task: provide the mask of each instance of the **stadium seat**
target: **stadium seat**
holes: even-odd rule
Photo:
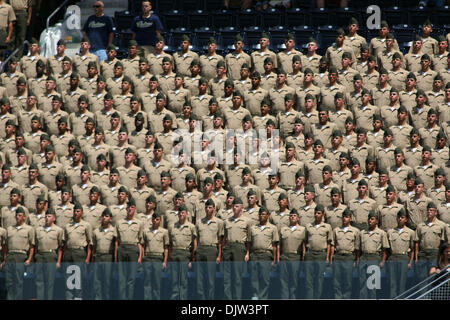
[[[261,34],[264,30],[259,26],[250,26],[252,27],[247,27],[243,29],[244,33],[244,38],[246,46],[247,47],[243,49],[251,52],[258,49],[259,49],[259,41],[261,37]]]
[[[191,39],[191,41],[193,41],[192,36],[190,30],[183,27],[180,28],[172,29],[171,30],[171,31],[167,37],[166,42],[168,48],[167,51],[172,53],[178,51],[180,46],[181,39],[184,34],[188,35]],[[192,42],[191,44],[191,50],[192,48]]]
[[[449,22],[450,21],[449,16],[450,18],[450,6],[443,6],[445,7],[437,8],[435,10],[435,14],[431,17],[431,21],[435,24],[439,25],[443,25]]]
[[[416,8],[409,8],[408,11],[408,24],[416,26],[416,25],[420,25],[427,19],[431,19],[432,13],[433,15],[433,10],[423,7],[418,7]]]
[[[339,8],[335,9],[335,23],[339,26],[343,27],[347,27],[349,21],[351,17],[356,18],[360,25],[361,23],[361,12],[352,8],[344,7],[346,8]]]
[[[271,27],[282,25],[284,25],[285,15],[284,17],[284,12],[278,9],[272,8],[265,12],[261,15],[262,21],[262,25],[264,29]]]
[[[320,26],[333,24],[335,19],[334,17],[335,9],[327,8],[317,8],[310,10],[309,19],[310,17],[309,25],[314,26]]]
[[[308,20],[309,22],[308,15],[308,11],[297,7],[286,11],[286,25],[291,28],[294,27],[306,25]]]
[[[194,30],[193,43],[193,51],[195,51],[200,54],[204,52],[207,52],[208,46],[208,42],[210,37],[214,37],[217,40],[215,31],[213,30],[209,27],[204,27],[202,28],[198,28]]]
[[[175,6],[176,2],[172,0],[157,0],[152,3],[152,9],[154,10],[161,15],[162,14],[165,12],[175,9]]]
[[[285,40],[286,36],[289,31],[288,29],[281,25],[269,28],[268,30],[270,33],[271,38],[270,41],[271,42],[270,47],[271,50],[276,52],[281,51],[285,49]]]
[[[205,8],[205,0],[175,0],[173,1],[177,3],[176,9],[177,8],[186,12],[188,11],[199,10],[204,10]]]
[[[223,1],[221,0],[209,0],[204,4],[206,5],[205,10],[209,11],[213,11],[221,9],[223,5]]]
[[[292,29],[295,37],[297,50],[301,51],[301,50],[306,48],[308,42],[311,37],[316,38],[316,31],[312,27],[305,25],[303,26],[299,26]]]
[[[218,45],[218,50],[216,50],[222,54],[225,54],[234,49],[234,45],[235,37],[238,33],[242,33],[240,29],[233,27],[226,27],[218,29],[219,34],[217,35]]]
[[[241,29],[246,27],[255,26],[259,26],[261,23],[261,16],[258,11],[251,9],[246,9],[248,10],[239,11],[236,15],[236,22],[235,20],[236,27],[241,28]]]
[[[174,29],[187,26],[186,25],[185,18],[185,14],[182,12],[178,10],[172,10],[167,12],[162,15],[163,19],[163,24],[167,30]]]
[[[135,16],[133,15],[128,11],[117,11],[114,13],[115,23],[116,29],[119,31],[125,30],[129,30],[130,29]]]
[[[390,7],[383,10],[382,13],[382,18],[387,21],[390,25],[407,24],[408,22],[408,17],[406,13],[405,15],[405,9],[395,6],[394,7]]]
[[[191,29],[200,28],[209,26],[209,13],[203,10],[196,10],[194,11],[190,11],[188,14],[188,27]]]
[[[413,37],[416,32],[416,30],[413,26],[405,25],[396,25],[392,26],[391,32],[395,35],[394,36],[399,44],[407,42],[412,41]]]
[[[317,28],[318,32],[319,49],[327,51],[325,50],[334,43],[335,43],[337,27],[332,25],[328,25],[324,26],[320,26]]]
[[[217,28],[228,27],[234,26],[234,15],[232,11],[228,10],[220,10],[212,12],[211,27]]]

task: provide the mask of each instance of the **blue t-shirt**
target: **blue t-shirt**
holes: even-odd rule
[[[115,27],[114,27],[112,18],[106,15],[100,17],[94,16],[96,15],[91,15],[85,23],[83,30],[89,37],[91,45],[91,51],[95,51],[105,49],[108,44],[109,36],[110,33],[115,31]]]
[[[144,18],[140,16],[135,17],[132,24],[131,29],[136,35],[135,39],[139,45],[151,45],[151,46],[155,45],[156,39],[156,31],[158,30],[162,31],[163,27],[161,22],[158,16],[151,14],[150,18]]]

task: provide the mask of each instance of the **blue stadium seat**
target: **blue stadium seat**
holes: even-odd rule
[[[392,26],[391,31],[399,44],[407,42],[412,41],[413,38],[415,33],[416,33],[416,29],[412,26],[405,24],[403,25],[396,25]]]
[[[175,6],[176,2],[172,0],[154,0],[152,3],[152,9],[156,12],[160,14],[162,14],[165,12],[175,9]]]
[[[431,16],[433,15],[433,11],[431,9],[424,7],[418,7],[416,8],[408,8],[408,24],[411,25],[421,25],[426,19],[430,19],[431,21]]]
[[[247,10],[240,11],[236,14],[236,18],[235,25],[241,29],[246,27],[255,26],[259,26],[261,23],[261,16],[259,12],[253,9],[245,9]]]
[[[223,55],[233,50],[234,49],[234,45],[235,37],[240,32],[242,36],[242,34],[241,30],[232,26],[231,27],[227,27],[221,28],[217,31],[219,32],[217,36],[218,44],[218,52]]]
[[[194,30],[193,43],[194,51],[200,54],[207,52],[209,39],[210,37],[214,37],[217,41],[215,30],[214,30],[209,27],[205,27],[201,28],[198,28]]]
[[[324,26],[320,26],[317,28],[318,32],[318,35],[319,47],[322,51],[327,49],[327,48],[335,43],[336,37],[336,33],[337,27],[332,25],[328,25]]]
[[[309,21],[308,16],[308,11],[297,7],[298,8],[293,8],[286,11],[286,25],[291,28],[294,27],[306,25]]]
[[[352,8],[346,7],[342,8],[336,8],[335,11],[335,21],[336,25],[338,25],[342,27],[345,27],[345,31],[347,29],[350,18],[354,17],[359,23],[360,26],[362,21],[361,19],[361,15],[360,11],[357,10]]]
[[[130,29],[135,16],[133,15],[128,11],[117,11],[114,13],[115,25],[117,30],[119,31],[126,30]]]
[[[209,0],[204,4],[206,5],[205,10],[209,11],[213,11],[221,9],[223,5],[223,1],[221,0]]]
[[[210,26],[209,25],[209,18],[210,16],[208,12],[203,10],[198,10],[194,11],[190,11],[188,14],[188,27],[192,29],[206,27]]]
[[[268,30],[270,33],[271,38],[270,40],[271,44],[270,45],[270,49],[276,52],[277,52],[281,51],[285,49],[285,40],[286,36],[289,31],[285,26],[279,25],[281,26],[277,26],[269,28]]]
[[[185,15],[182,11],[176,10],[170,10],[172,11],[165,12],[162,16],[163,20],[163,24],[167,30],[172,29],[174,29],[187,26],[186,25],[185,19]]]
[[[390,25],[405,24],[409,23],[408,22],[408,17],[406,13],[405,15],[405,9],[397,6],[393,6],[395,7],[390,7],[383,10],[382,13],[382,18],[387,21]]]
[[[314,26],[318,26],[329,25],[334,23],[334,17],[335,9],[327,8],[314,8],[316,9],[311,9],[309,13],[310,13],[309,17],[310,17],[309,25]]]
[[[212,13],[211,26],[215,28],[229,27],[234,26],[234,15],[232,11],[230,10],[220,10],[216,11],[213,11]]]
[[[203,10],[205,9],[205,0],[172,0],[177,3],[175,8],[179,8],[184,11]]]
[[[305,49],[309,40],[311,37],[316,39],[316,30],[309,26],[305,25],[303,26],[295,27],[292,29],[295,37],[297,50],[301,51],[301,49]]]
[[[253,26],[249,27],[243,28],[244,34],[244,39],[246,46],[244,49],[245,51],[249,51],[251,52],[255,50],[259,49],[259,41],[261,37],[261,34],[264,30],[259,26]]]
[[[262,21],[262,25],[264,29],[271,27],[282,25],[284,25],[285,16],[283,11],[280,10],[275,8],[271,8],[265,12],[261,15]]]
[[[179,50],[181,39],[184,34],[188,35],[191,39],[192,42],[192,36],[190,30],[183,27],[180,28],[172,29],[171,30],[171,31],[167,37],[166,36],[167,52],[172,53],[173,53]]]
[[[450,5],[449,7],[448,5],[443,7],[435,9],[435,14],[431,17],[431,21],[436,24],[439,25],[443,25],[449,22],[450,20]]]

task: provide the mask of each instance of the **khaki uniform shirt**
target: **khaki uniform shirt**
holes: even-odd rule
[[[101,221],[102,217],[101,216],[103,212],[107,207],[106,206],[99,203],[95,204],[97,205],[92,205],[88,204],[83,206],[83,220],[87,222],[91,225],[92,229],[93,230],[94,230],[101,226]]]
[[[314,222],[315,209],[316,207],[317,206],[315,202],[312,202],[311,205],[306,205],[298,209],[299,217],[299,224],[305,227],[306,227]]]
[[[340,46],[339,48],[335,45],[328,47],[326,52],[326,56],[329,60],[330,62],[330,66],[335,66],[338,70],[342,69],[342,56],[344,52],[348,52],[351,53],[352,57],[352,61],[357,61],[355,54],[352,47],[350,47],[344,43],[341,48]]]
[[[353,253],[360,248],[360,230],[352,226],[346,227],[340,226],[333,229],[333,240],[335,248],[335,253]]]
[[[64,229],[65,233],[65,239],[67,248],[74,249],[84,248],[89,245],[92,245],[92,229],[91,225],[87,222],[82,220],[78,223],[73,221],[67,224]]]
[[[26,80],[26,76],[22,73],[16,70],[16,72],[12,74],[6,71],[0,75],[0,82],[2,86],[6,88],[6,93],[7,97],[14,96],[17,92],[16,86],[17,80],[21,77],[25,78]],[[5,4],[0,7],[0,13],[4,13],[2,12]]]
[[[197,231],[195,226],[191,222],[186,221],[183,225],[180,225],[179,222],[175,222],[175,224],[169,227],[168,232],[169,230],[169,237],[170,245],[172,249],[185,250],[190,250],[193,243],[193,239],[198,237]]]
[[[21,207],[23,208],[27,217],[29,216],[29,212],[27,208],[21,205],[19,205],[15,207],[9,205],[1,208],[0,212],[1,218],[1,225],[4,229],[8,229],[8,227],[13,226],[16,224],[15,213],[18,208]]]
[[[20,71],[25,75],[27,79],[32,78],[36,78],[37,74],[36,69],[36,65],[38,60],[42,60],[46,66],[48,60],[44,57],[39,55],[31,56],[26,55],[28,56],[23,56],[20,60],[19,65],[21,70]]]
[[[169,235],[168,230],[161,227],[155,229],[149,225],[144,228],[143,239],[145,250],[145,255],[154,256],[163,256],[165,248],[169,246]]]
[[[8,252],[17,251],[27,254],[31,247],[34,247],[36,242],[35,237],[35,229],[32,227],[26,224],[19,226],[17,224],[7,227],[7,240]]]
[[[122,91],[121,87],[123,78],[123,75],[119,77],[114,77],[106,78],[107,90],[113,97],[117,95],[120,95]]]
[[[231,243],[240,243],[244,244],[250,240],[250,231],[252,224],[251,219],[241,215],[236,219],[233,214],[231,217],[224,221],[224,236],[226,243],[230,242]]]
[[[357,198],[349,201],[348,204],[349,209],[353,211],[353,221],[356,223],[367,223],[368,217],[370,210],[376,210],[377,208],[377,203],[376,201],[372,199],[367,197],[363,199],[359,198]]]
[[[302,245],[306,238],[306,228],[298,224],[294,226],[284,226],[279,230],[280,252],[282,254],[299,254],[302,250]]]
[[[75,55],[72,60],[73,64],[76,68],[80,76],[84,78],[88,78],[87,67],[90,61],[91,62],[95,62],[97,66],[97,70],[100,70],[99,65],[99,59],[95,54],[91,53],[87,53],[86,55]]]
[[[274,244],[279,242],[279,236],[278,231],[276,226],[270,223],[265,224],[267,225],[255,225],[250,228],[249,242],[251,242],[251,248],[252,252],[265,251],[272,253]]]
[[[219,239],[224,236],[224,222],[220,219],[216,217],[211,217],[213,219],[209,220],[205,217],[197,221],[196,226],[196,232],[198,236],[198,245],[214,246],[219,244]]]
[[[236,79],[240,79],[240,69],[241,71],[242,64],[246,63],[250,66],[252,65],[251,62],[251,57],[247,54],[244,52],[237,54],[235,52],[231,52],[233,53],[230,53],[225,56],[225,60],[227,67],[227,75],[229,78]]]
[[[433,223],[423,222],[418,225],[415,233],[414,242],[419,242],[419,250],[434,249],[438,249],[442,241],[445,241],[445,225],[440,221],[436,219]]]
[[[142,244],[143,242],[144,225],[141,221],[134,218],[131,220],[127,220],[126,218],[118,221],[116,226],[117,234],[119,242],[119,246],[123,244],[131,245],[135,245]]]
[[[67,205],[59,204],[55,206],[54,206],[54,207],[56,218],[55,224],[60,227],[63,228],[68,224],[72,222],[73,216],[73,212],[74,204],[70,203],[69,202]]]
[[[22,197],[24,205],[25,206],[32,212],[34,212],[35,211],[36,201],[37,198],[42,195],[46,199],[48,199],[48,188],[43,184],[39,182],[34,183],[36,184],[30,185],[28,182],[24,187],[23,185],[22,192],[23,196]]]
[[[365,230],[361,230],[360,235],[361,246],[361,250],[362,254],[372,254],[376,253],[381,254],[383,249],[389,249],[390,247],[386,232],[376,227],[374,231]]]
[[[161,54],[151,53],[147,55],[147,59],[149,63],[150,67],[149,71],[151,74],[158,75],[163,73],[162,65],[162,61],[164,57],[169,57],[173,66],[173,57],[169,54],[165,52],[161,52]]]
[[[141,189],[136,188],[138,187],[129,188],[129,190],[133,199],[135,200],[136,204],[136,208],[138,213],[142,213],[146,212],[146,199],[151,195],[157,196],[156,195],[155,191],[151,188],[145,186]]]
[[[332,205],[330,205],[325,207],[325,222],[331,225],[332,229],[333,230],[338,227],[342,227],[342,215],[347,206],[341,203],[336,207]]]
[[[201,72],[202,76],[209,80],[215,77],[216,75],[217,63],[220,61],[225,61],[223,56],[219,55],[215,53],[215,54],[211,56],[210,54],[202,55],[200,56],[199,60],[201,68]]]
[[[410,72],[402,68],[401,68],[397,71],[392,70],[388,72],[389,78],[389,83],[391,87],[395,88],[400,91],[406,89],[406,84],[405,84],[407,76]]]
[[[58,135],[59,131],[58,130],[58,121],[61,117],[65,116],[66,118],[68,117],[68,113],[64,111],[60,110],[56,112],[48,111],[43,114],[44,125],[47,130],[46,130],[50,136],[54,135]],[[55,152],[56,150],[56,145],[55,147]]]
[[[306,226],[306,230],[307,248],[308,251],[326,251],[328,244],[334,245],[333,240],[333,233],[330,225],[326,223],[322,222],[320,224],[310,223]]]
[[[419,70],[416,75],[417,81],[417,89],[421,89],[425,91],[429,91],[433,89],[433,86],[434,78],[437,74],[437,72],[430,69],[428,71],[424,72],[421,71],[423,70]]]
[[[406,207],[409,211],[409,215],[410,215],[409,219],[410,223],[414,226],[418,226],[421,223],[426,220],[427,216],[427,206],[429,202],[432,202],[432,199],[423,195],[419,198],[418,198],[414,195],[408,199],[406,203]]]
[[[315,54],[311,56],[307,55],[304,55],[304,57],[302,60],[302,65],[304,69],[309,68],[315,73],[318,73],[319,71],[319,63],[322,56],[317,54]]]
[[[90,201],[89,198],[90,190],[95,186],[92,182],[88,181],[90,182],[84,184],[80,183],[73,186],[72,187],[72,198],[74,203],[78,202],[82,205],[88,205]]]
[[[148,185],[157,191],[161,190],[161,181],[160,174],[164,171],[165,171],[169,172],[170,170],[173,166],[171,163],[166,160],[162,159],[161,160],[160,162],[156,162],[154,158],[151,161],[144,163],[144,169],[147,173],[151,173],[149,176],[149,181]]]
[[[317,159],[307,160],[305,163],[305,175],[307,178],[308,183],[314,185],[322,182],[322,171],[323,167],[330,164],[330,160],[327,159],[323,157],[319,158],[321,159]]]
[[[406,68],[408,71],[416,73],[420,71],[421,69],[421,65],[420,63],[423,53],[421,50],[418,54],[417,52],[416,54],[411,52],[406,54],[404,58],[405,62]]]
[[[405,255],[409,253],[414,250],[414,242],[415,232],[407,227],[401,229],[397,228],[393,228],[387,231],[387,236],[389,241],[392,254],[398,254]]]
[[[409,140],[410,132],[413,127],[407,124],[402,126],[398,125],[392,126],[391,129],[394,135],[394,139],[393,143],[394,145],[403,149],[407,147],[409,144]]]
[[[424,183],[425,189],[433,188],[434,184],[434,172],[438,169],[438,165],[431,164],[427,166],[423,166],[422,164],[414,168],[414,173],[415,173],[417,177],[421,177]]]
[[[100,226],[93,231],[93,244],[95,252],[96,253],[110,254],[114,254],[115,244],[115,240],[117,237],[117,230],[112,225],[107,228],[102,227],[104,226]]]
[[[260,87],[256,89],[252,88],[243,92],[246,109],[254,116],[261,116],[261,103],[263,99],[269,96],[269,91],[267,91],[267,90]],[[272,105],[272,109],[273,111],[273,107]]]
[[[62,248],[64,240],[65,240],[64,235],[64,230],[60,227],[54,224],[50,227],[42,226],[36,227],[35,230],[36,239],[35,241],[38,253],[40,251],[47,251],[52,250],[55,252],[60,248]]]
[[[397,215],[400,210],[405,207],[403,205],[395,201],[392,205],[384,204],[378,206],[377,211],[377,212],[379,216],[380,223],[380,228],[386,232],[390,229],[395,228],[397,225]]]
[[[300,56],[302,58],[302,62],[306,57],[302,54],[304,53],[298,51],[294,49],[293,48],[290,52],[286,50],[278,52],[277,57],[277,66],[278,66],[284,70],[288,74],[293,72],[293,71],[292,64],[293,66],[292,58],[296,55]]]
[[[174,65],[178,73],[180,73],[185,76],[190,76],[191,74],[190,70],[189,70],[191,62],[194,60],[199,60],[199,58],[198,54],[192,51],[188,50],[186,53],[178,52],[174,53],[173,56],[174,61]]]

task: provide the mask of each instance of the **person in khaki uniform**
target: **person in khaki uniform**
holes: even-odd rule
[[[188,269],[192,267],[192,262],[195,261],[195,253],[197,246],[198,236],[197,231],[194,225],[186,220],[188,212],[186,205],[180,205],[178,213],[179,220],[168,228],[169,233],[170,268],[172,275],[172,291],[171,300],[184,300],[188,298],[188,282],[187,275]]]
[[[379,224],[382,230],[387,231],[391,229],[396,227],[397,223],[396,218],[397,220],[397,214],[400,209],[404,208],[404,205],[399,203],[397,196],[397,191],[395,187],[389,183],[386,182],[387,187],[383,188],[380,188],[380,196],[381,198],[381,191],[382,193],[384,188],[384,195],[385,199],[383,204],[379,204],[376,211],[379,217]],[[385,178],[381,177],[380,181]],[[382,203],[379,200],[378,203]],[[385,176],[384,175],[379,176]]]
[[[169,235],[168,230],[161,227],[161,216],[157,213],[153,213],[151,222],[145,226],[143,236],[144,256],[143,260],[144,264],[145,279],[144,290],[144,296],[146,300],[161,300],[161,293],[162,271],[166,269],[169,256]]]
[[[280,269],[280,283],[281,299],[293,299],[297,298],[298,282],[298,277],[300,269],[300,261],[303,260],[306,249],[305,241],[306,237],[306,228],[300,225],[299,224],[299,215],[296,209],[294,208],[290,211],[289,218],[289,225],[279,229],[279,245],[277,251],[277,259]]]
[[[10,203],[10,194],[11,190],[15,188],[18,190],[20,189],[20,184],[16,183],[13,179],[12,175],[14,171],[14,170],[11,166],[7,164],[3,164],[1,169],[3,170],[1,171],[2,179],[0,185],[0,205],[1,207],[8,206]]]
[[[73,218],[73,211],[74,205],[71,201],[71,189],[67,186],[63,186],[61,189],[61,194],[59,203],[55,204],[52,204],[53,209],[54,208],[56,216],[56,223],[59,227],[64,228],[66,224],[70,223]]]
[[[34,257],[36,264],[35,270],[36,276],[36,298],[39,300],[53,300],[56,270],[60,268],[63,254],[64,236],[64,230],[55,224],[56,216],[54,209],[49,207],[45,214],[45,224],[35,228],[36,240],[36,252]]]
[[[118,220],[116,226],[118,241],[117,261],[119,262],[118,268],[119,278],[119,299],[124,300],[132,300],[134,296],[137,269],[139,264],[142,263],[144,254],[143,245],[143,240],[144,224],[135,217],[136,209],[136,205],[134,199],[131,198],[127,203],[126,217]]]
[[[62,64],[63,59],[68,56],[64,53],[67,47],[66,41],[62,39],[59,39],[56,45],[56,54],[48,58],[47,66],[48,74],[49,75],[58,76],[56,75],[63,73]]]
[[[89,198],[90,190],[96,185],[91,182],[90,179],[91,174],[91,170],[88,165],[84,165],[81,167],[80,174],[80,183],[76,184],[72,186],[72,192],[74,202],[78,202],[82,205],[89,205],[90,201]]]
[[[134,186],[129,188],[131,195],[136,202],[136,206],[138,214],[146,212],[146,199],[151,195],[156,195],[155,191],[151,188],[147,186],[148,177],[146,172],[142,169],[138,169],[137,176],[137,180]]]
[[[412,40],[413,43],[411,49],[409,53],[405,54],[405,61],[406,69],[411,72],[417,73],[420,71],[421,67],[421,58],[424,53],[422,50],[423,42],[422,38],[418,35],[415,35]]]
[[[262,192],[262,202],[263,206],[267,208],[271,212],[278,210],[278,199],[281,193],[286,194],[286,190],[278,186],[280,179],[280,174],[272,171],[268,175],[269,187]]]
[[[260,86],[261,80],[261,74],[258,72],[253,72],[251,75],[251,89],[246,90],[242,92],[244,99],[246,108],[248,109],[253,116],[261,116],[261,104],[264,99],[268,98],[269,92],[265,89]],[[235,90],[236,93],[241,91]],[[226,110],[222,109],[222,113]]]
[[[225,61],[224,58],[216,53],[217,47],[217,41],[214,37],[210,37],[208,41],[208,50],[207,54],[201,55],[199,59],[201,70],[201,75],[208,80],[213,79],[216,75],[216,66],[219,61]]]
[[[191,40],[187,35],[183,35],[180,43],[181,51],[177,52],[173,54],[173,58],[175,66],[177,72],[185,76],[190,76],[189,66],[193,60],[199,60],[199,57],[197,53],[190,50]]]
[[[403,55],[401,51],[397,50],[394,49],[395,39],[394,35],[392,33],[388,33],[386,36],[385,44],[386,42],[385,48],[377,54],[377,64],[379,68],[383,68],[387,70],[387,71],[391,71],[393,68],[392,59],[393,61],[393,55],[397,52],[399,56],[400,54],[400,59],[403,60]]]
[[[64,253],[63,259],[67,266],[71,264],[77,264],[80,269],[82,274],[86,273],[86,268],[91,259],[92,253],[92,228],[90,224],[82,219],[83,213],[83,209],[80,203],[76,202],[73,208],[73,220],[64,226],[64,234],[65,242],[63,251]],[[66,299],[71,300],[75,299],[78,300],[82,298],[82,288],[87,284],[82,282],[81,289],[66,290]]]
[[[112,214],[109,208],[105,208],[101,214],[101,225],[94,229],[93,234],[93,239],[92,253],[94,265],[94,282],[95,300],[106,300],[111,299],[111,290],[112,280],[111,278],[113,266],[113,262],[117,262],[117,250],[118,246],[117,233],[117,229],[112,226],[111,222],[112,218]]]
[[[406,290],[407,277],[408,269],[412,269],[414,256],[415,245],[414,240],[415,236],[415,232],[406,226],[406,223],[408,219],[408,214],[402,207],[397,214],[397,227],[387,230],[387,237],[391,248],[388,262],[388,266],[390,277],[390,293],[392,298],[395,298]]]
[[[20,69],[25,75],[27,79],[36,78],[37,74],[36,69],[36,65],[39,60],[43,61],[45,66],[47,63],[47,58],[38,54],[40,49],[38,39],[32,38],[30,42],[29,49],[29,54],[20,58]]]
[[[83,206],[84,217],[83,219],[90,224],[93,231],[101,225],[101,218],[102,213],[107,207],[100,203],[102,195],[98,187],[93,185],[89,192],[89,204]]]
[[[46,199],[48,199],[48,188],[38,180],[39,174],[39,168],[33,162],[29,167],[28,174],[29,172],[29,179],[27,184],[22,188],[23,196],[23,202],[26,207],[32,212],[34,213],[36,200],[38,196],[42,195]]]
[[[333,229],[333,245],[331,249],[330,262],[333,267],[334,277],[333,281],[334,287],[334,299],[350,299],[352,291],[352,276],[354,266],[358,264],[359,259],[360,241],[360,230],[351,225],[353,213],[347,208],[342,212],[341,225]]]
[[[370,51],[371,55],[377,57],[379,53],[383,51],[384,50],[386,46],[385,44],[387,39],[387,34],[391,31],[387,22],[383,20],[380,24],[379,34],[378,36],[371,39],[369,46]],[[397,42],[394,38],[394,49],[398,51],[399,51],[399,47]]]
[[[87,67],[89,63],[91,61],[96,63],[98,71],[99,69],[99,58],[94,54],[89,51],[91,47],[89,37],[85,36],[81,39],[80,48],[80,54],[75,56],[73,59],[73,64],[79,73],[81,77],[86,78],[88,78]]]
[[[246,62],[248,66],[251,66],[251,58],[248,54],[243,51],[244,45],[244,41],[241,35],[237,34],[235,38],[234,47],[234,51],[229,53],[225,57],[225,61],[227,65],[228,77],[234,79],[240,79],[240,73],[242,65]]]
[[[18,65],[19,61],[17,57],[12,56],[8,63],[8,67],[3,70],[5,70],[0,76],[0,82],[6,90],[4,94],[8,97],[13,96],[16,92],[16,84],[18,79],[22,77],[22,78],[26,79],[26,77],[23,73],[18,71]],[[0,10],[3,10],[3,5]],[[2,32],[0,30],[0,35]]]
[[[310,299],[320,299],[323,291],[324,273],[326,264],[330,261],[331,247],[334,245],[333,240],[333,233],[330,225],[323,222],[324,218],[324,207],[319,204],[314,208],[314,221],[306,226],[306,238],[305,269],[306,282],[305,285],[305,298]]]
[[[360,231],[367,228],[367,223],[366,225],[368,215],[371,210],[375,211],[377,207],[377,202],[374,200],[368,197],[368,189],[369,191],[367,180],[363,179],[358,182],[358,197],[349,201],[348,204],[349,209],[354,213],[353,222],[353,226],[357,227]]]
[[[215,216],[216,207],[215,203],[212,199],[208,199],[205,203],[204,208],[206,214],[204,218],[197,220],[195,227],[198,238],[197,243],[197,249],[195,253],[196,268],[195,269],[197,277],[197,298],[202,300],[209,299],[207,300],[214,299],[215,289],[215,284],[216,264],[220,263],[222,255],[222,248],[224,232],[224,222]]]
[[[387,257],[387,252],[390,247],[386,232],[378,228],[378,216],[376,212],[372,210],[368,216],[368,228],[360,231],[360,253],[361,253],[358,265],[359,269],[360,285],[360,299],[376,299],[376,289],[369,289],[367,286],[367,280],[370,274],[367,272],[367,268],[371,265],[378,264],[380,268],[384,268]]]
[[[256,50],[251,53],[252,67],[253,70],[259,72],[260,74],[264,73],[264,61],[268,55],[274,62],[274,67],[277,68],[277,57],[275,53],[270,50],[269,51],[270,40],[269,36],[264,32],[263,33],[262,31],[260,41],[259,39],[260,49]]]
[[[17,20],[12,6],[4,1],[5,0],[0,0],[0,15],[5,18],[0,20],[0,43],[2,43],[0,49],[2,53],[6,49],[12,46],[12,42],[13,23]]]
[[[50,145],[45,150],[45,155],[46,161],[39,165],[39,171],[42,183],[47,186],[49,190],[56,191],[56,182],[55,178],[59,173],[63,173],[63,165],[60,163],[55,161],[55,156],[56,156],[54,147]]]
[[[252,295],[252,299],[256,298],[261,299],[268,299],[269,295],[270,269],[278,262],[278,245],[279,239],[278,228],[269,222],[270,212],[264,207],[259,208],[259,224],[251,226],[248,239],[250,249],[246,255],[245,260],[250,261],[251,279]]]
[[[235,197],[233,204],[233,215],[224,221],[224,227],[225,231],[224,236],[223,251],[224,271],[224,299],[242,299],[242,273],[244,269],[244,262],[247,262],[249,258],[249,252],[250,246],[249,242],[250,232],[250,228],[252,224],[251,219],[242,215],[243,209],[243,204],[241,198]]]
[[[352,47],[349,47],[345,41],[345,31],[341,28],[337,30],[336,37],[336,43],[332,46],[328,47],[326,51],[326,56],[330,62],[330,66],[335,66],[338,70],[342,69],[342,56],[344,52],[349,52],[352,57],[351,61],[357,61],[356,57]]]
[[[304,58],[303,53],[300,52],[295,49],[296,44],[295,39],[295,38],[292,33],[288,33],[286,36],[285,41],[285,45],[286,49],[277,53],[277,66],[287,72],[288,74],[293,72],[293,57],[297,55]]]
[[[414,258],[415,262],[415,271],[417,279],[419,282],[428,277],[428,271],[430,268],[430,264],[436,260],[438,252],[439,246],[446,241],[446,228],[448,229],[447,225],[438,219],[437,218],[437,207],[433,202],[428,202],[426,209],[426,219],[424,219],[422,223],[418,224],[415,234],[414,240],[415,244],[415,254]]]
[[[26,267],[30,265],[34,256],[35,248],[35,229],[25,223],[27,218],[23,209],[24,208],[18,208],[15,213],[16,224],[7,227],[6,258],[6,279],[5,283],[7,290],[6,300],[23,300],[23,290],[24,274]]]

